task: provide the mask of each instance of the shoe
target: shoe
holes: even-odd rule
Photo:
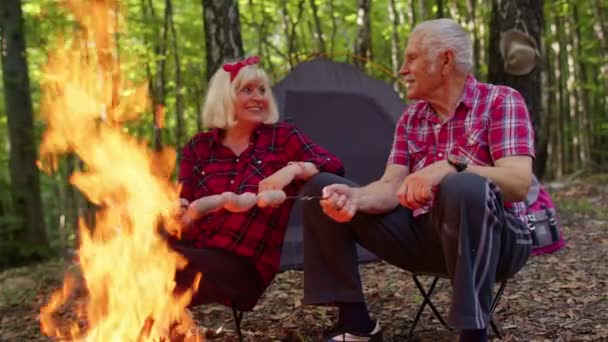
[[[380,326],[379,321],[376,320],[374,329],[368,333],[352,331],[347,331],[345,328],[338,325],[332,328],[325,333],[324,334],[324,340],[328,342],[383,342],[382,330]]]

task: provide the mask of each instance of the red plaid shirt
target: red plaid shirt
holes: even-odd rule
[[[442,123],[429,103],[422,101],[413,102],[406,108],[397,125],[392,149],[387,164],[407,165],[412,173],[437,161],[444,159],[451,154],[465,157],[470,165],[493,166],[496,160],[509,156],[520,155],[535,156],[533,130],[526,105],[520,94],[512,88],[478,82],[473,76],[468,76],[462,96],[454,114]],[[524,202],[505,203],[505,208],[525,222],[526,208]],[[428,206],[414,211],[415,216],[428,212],[431,206]]]
[[[285,166],[291,161],[302,161],[314,163],[319,170],[344,175],[343,163],[324,149],[316,145],[293,125],[285,123],[279,123],[272,125],[260,124],[252,135],[250,146],[238,157],[228,148],[222,145],[219,128],[195,135],[183,148],[180,161],[179,180],[183,186],[180,197],[193,201],[199,198],[229,191],[239,194],[246,192],[258,193],[259,182]],[[255,207],[244,213],[233,213],[223,209],[207,215],[196,221],[184,235],[184,239],[198,248],[219,248],[249,258],[256,267],[267,285],[278,271],[282,246],[290,211],[293,205],[293,200],[288,200],[279,208],[263,208]],[[296,195],[302,182],[295,181],[283,189],[288,196]]]

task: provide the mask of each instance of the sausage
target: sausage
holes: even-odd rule
[[[212,195],[197,199],[190,204],[181,218],[181,221],[184,226],[189,226],[192,222],[209,213],[215,211],[219,209],[223,206],[224,200],[221,195]]]
[[[224,198],[220,195],[212,195],[197,199],[189,205],[187,213],[190,213],[193,219],[197,219],[210,212],[215,211],[221,208],[224,203]]]
[[[226,201],[223,208],[232,212],[244,212],[249,210],[256,204],[257,200],[257,196],[253,193],[247,192],[239,195],[229,192],[224,192],[221,196],[225,198]]]
[[[282,190],[266,190],[261,192],[257,196],[257,205],[262,208],[269,207],[267,206],[275,207],[281,205],[286,199],[286,193]]]

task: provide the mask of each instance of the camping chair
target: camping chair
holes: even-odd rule
[[[453,330],[447,324],[440,313],[432,302],[431,299],[432,295],[437,283],[440,278],[445,278],[445,275],[413,273],[412,278],[416,286],[424,298],[418,310],[410,328],[407,339],[408,341],[412,341],[414,336],[414,331],[422,313],[427,305],[430,307],[434,315],[445,328],[449,330]],[[502,280],[492,302],[490,313],[490,324],[495,334],[501,340],[503,336],[500,330],[495,323],[492,317],[495,310],[507,284],[507,280]],[[426,291],[418,276],[429,276],[433,277],[430,285]]]
[[[255,306],[250,304],[240,303],[234,301],[230,301],[229,306],[231,307],[233,316],[235,323],[235,328],[239,342],[243,342],[243,339],[241,327],[241,323],[245,312],[252,311]]]
[[[235,325],[239,341],[243,342],[243,339],[241,329],[241,323],[245,310],[239,310],[236,304],[232,302],[231,306],[235,322]]]

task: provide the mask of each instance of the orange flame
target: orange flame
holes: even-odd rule
[[[177,186],[168,180],[174,165],[175,151],[170,149],[154,155],[145,145],[124,134],[120,123],[135,118],[148,107],[147,84],[135,86],[121,77],[114,40],[120,22],[117,0],[69,0],[64,3],[72,10],[81,25],[80,35],[64,41],[48,56],[42,83],[43,95],[41,113],[47,124],[41,148],[41,165],[54,170],[59,154],[76,153],[86,166],[86,170],[72,175],[70,181],[84,193],[91,202],[99,206],[95,227],[90,230],[82,219],[79,224],[80,240],[78,257],[87,292],[85,308],[77,313],[79,321],[86,320],[87,326],[83,327],[74,322],[67,330],[55,318],[57,310],[67,305],[75,287],[75,280],[66,276],[63,289],[53,294],[49,302],[41,311],[42,332],[50,336],[62,340],[104,341],[160,341],[170,339],[172,328],[185,332],[195,325],[184,310],[191,298],[192,291],[180,296],[173,295],[175,270],[185,267],[186,261],[182,256],[172,251],[158,232],[157,227],[161,222],[173,230],[178,227],[168,211],[179,196]]]

